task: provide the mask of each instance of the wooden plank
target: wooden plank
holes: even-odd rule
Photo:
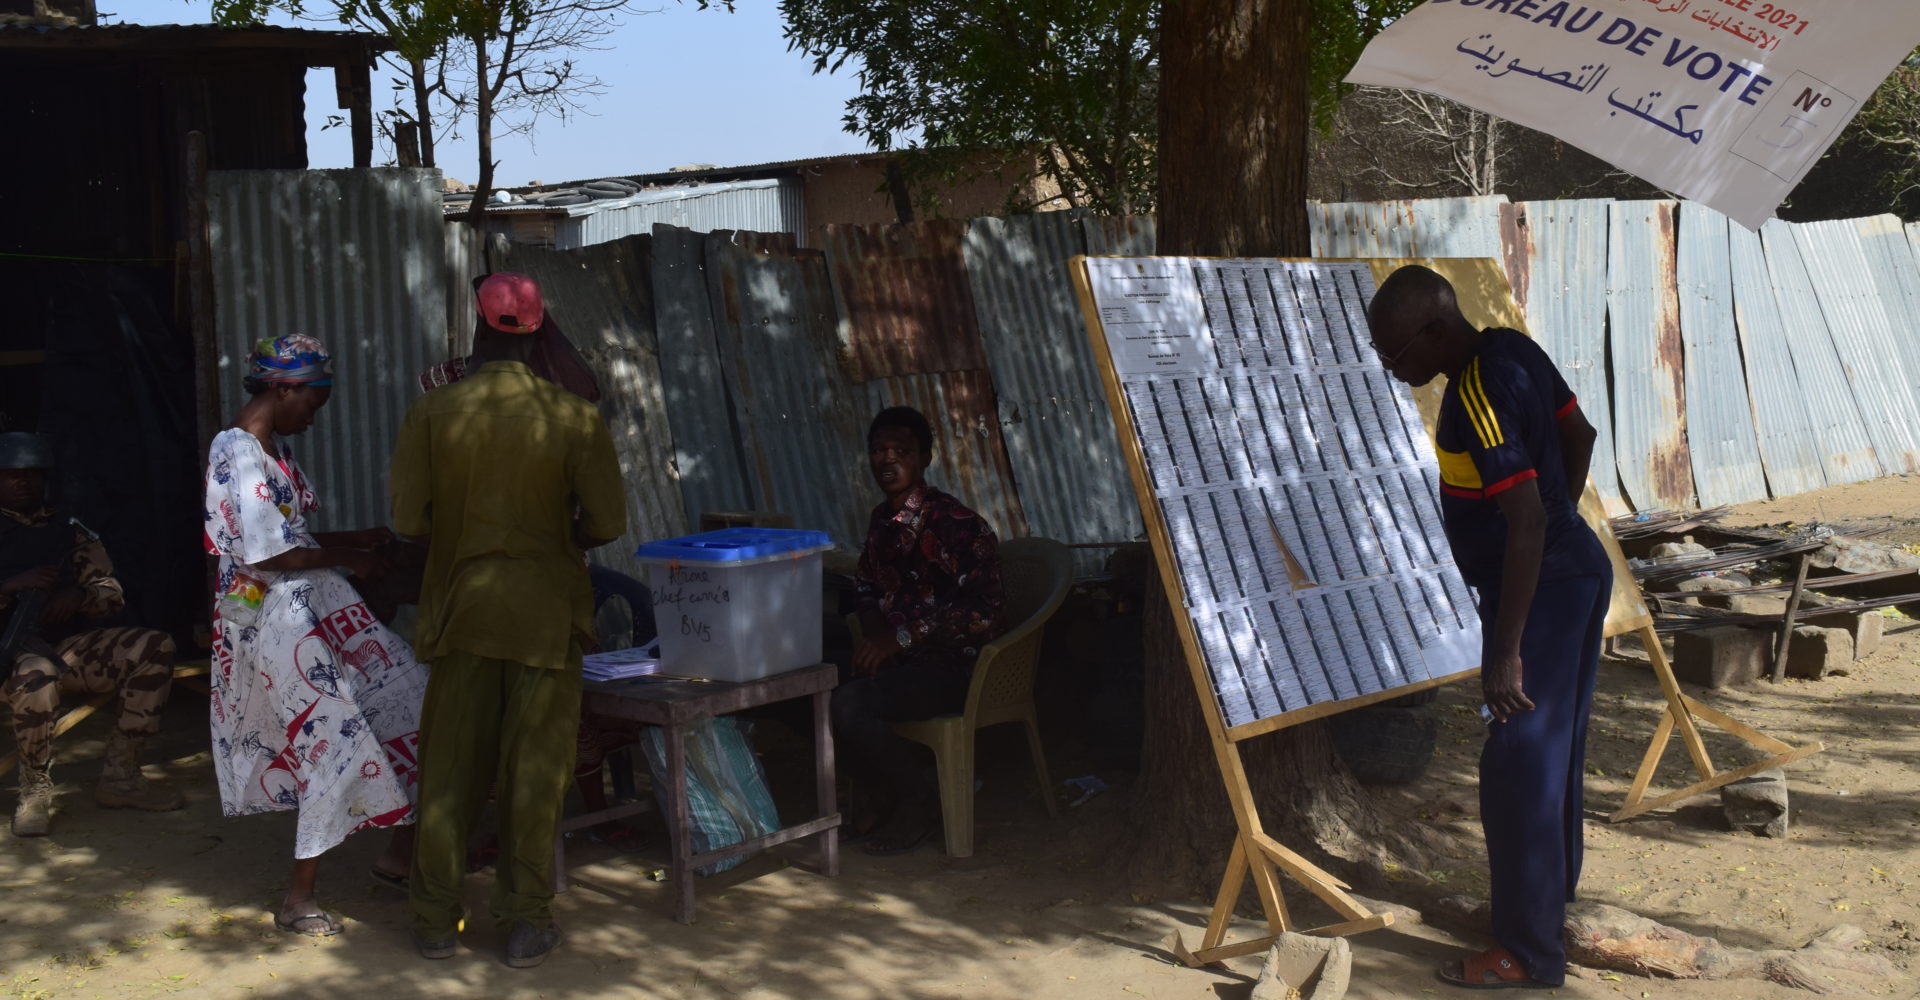
[[[1804,552],[1799,556],[1795,578],[1786,610],[1784,614],[1777,644],[1777,649],[1771,668],[1771,681],[1776,684],[1784,682],[1786,666],[1797,615],[1805,589],[1807,574],[1812,553]]]
[[[1909,567],[1891,570],[1813,577],[1807,581],[1812,590],[1820,591],[1880,581],[1920,573],[1920,568]],[[1716,590],[1711,593],[1718,595],[1755,595],[1781,593],[1789,593],[1795,589],[1795,583],[1781,583],[1768,585]],[[1645,593],[1647,597],[1682,599],[1700,597],[1700,592],[1670,591],[1652,591]]]
[[[1697,770],[1703,779],[1714,774],[1714,767],[1704,743],[1685,704],[1684,698],[1658,636],[1649,624],[1640,631],[1640,638],[1648,652],[1653,669],[1677,728]]]
[[[1735,720],[1721,712],[1688,696],[1683,696],[1688,709],[1697,717],[1714,725],[1762,749],[1776,754],[1790,752],[1794,747]]]
[[[780,829],[770,833],[711,851],[692,855],[689,862],[695,869],[834,830],[842,823],[842,815],[835,812],[828,815]]]
[[[1662,714],[1654,735],[1645,752],[1626,800],[1628,807],[1638,804],[1642,800],[1663,756],[1674,727],[1674,714],[1669,707]]]
[[[1249,872],[1249,857],[1243,837],[1235,836],[1226,871],[1216,896],[1202,940],[1203,950],[1215,948],[1223,941],[1240,891]]]
[[[1722,773],[1672,792],[1624,808],[1609,816],[1609,822],[1619,822],[1718,788],[1766,770],[1781,766],[1825,749],[1824,744],[1816,743],[1775,755],[1732,771]]]
[[[1480,669],[1476,668],[1446,676],[1339,701],[1319,703],[1231,728],[1226,731],[1226,738],[1236,743],[1298,724],[1323,718],[1443,685],[1477,677]]]
[[[818,812],[823,816],[837,813],[834,745],[830,722],[830,692],[822,691],[812,696],[813,732],[815,746],[816,800]],[[839,835],[834,829],[822,830],[820,847],[822,873],[830,877],[837,876],[839,869]]]

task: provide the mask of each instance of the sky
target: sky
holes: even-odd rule
[[[833,75],[813,75],[810,60],[786,50],[776,0],[738,0],[734,14],[670,0],[640,0],[660,12],[631,16],[606,42],[608,50],[579,52],[579,71],[602,78],[608,91],[566,122],[544,119],[533,135],[496,138],[497,182],[507,186],[655,172],[686,164],[736,165],[860,152],[865,142],[841,129],[845,102],[858,90],[850,66]],[[346,128],[320,129],[335,104],[331,69],[308,73],[309,166],[316,169],[351,166],[350,134]],[[99,0],[101,23],[210,23],[211,0]],[[477,178],[477,158],[470,138],[438,150],[438,162],[445,175],[471,182]],[[386,97],[388,75],[376,69],[373,83],[377,111]],[[336,20],[302,26],[338,29]],[[315,8],[325,9],[325,0],[309,0]]]

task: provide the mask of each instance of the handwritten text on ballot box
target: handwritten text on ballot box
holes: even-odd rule
[[[1920,41],[1920,3],[1910,0],[1642,0],[1430,0],[1388,26],[1370,43],[1346,81],[1432,92],[1562,139],[1676,194],[1707,204],[1753,230],[1765,222],[1888,74]]]
[[[661,672],[730,681],[750,680],[820,662],[822,652],[822,553],[832,545],[827,535],[818,531],[760,528],[733,528],[643,544],[636,554],[652,599],[660,643]]]

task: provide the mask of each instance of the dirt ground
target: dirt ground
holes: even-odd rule
[[[538,972],[513,972],[498,960],[503,936],[478,920],[454,960],[426,963],[409,948],[402,897],[364,876],[380,845],[372,835],[353,839],[325,862],[321,894],[348,930],[330,942],[295,938],[273,929],[270,906],[284,884],[290,815],[222,819],[207,754],[204,699],[182,690],[167,711],[162,770],[187,792],[189,808],[162,816],[99,811],[87,795],[106,733],[103,713],[63,739],[56,774],[64,792],[52,837],[0,840],[0,1000],[158,997],[335,997],[360,988],[395,997],[821,998],[1206,997],[1245,1000],[1261,967],[1257,956],[1198,971],[1173,963],[1165,944],[1175,932],[1194,942],[1204,919],[1205,899],[1133,903],[1111,859],[1128,826],[1130,774],[1099,772],[1113,787],[1051,822],[1041,809],[1016,733],[983,738],[978,853],[950,861],[933,848],[887,860],[847,851],[841,876],[828,880],[769,857],[700,885],[699,921],[684,927],[668,919],[668,887],[647,877],[665,862],[657,847],[624,857],[590,844],[576,850],[572,887],[556,903],[568,943]],[[1713,794],[1615,826],[1602,818],[1620,803],[1661,708],[1651,673],[1624,656],[1603,667],[1595,710],[1588,790],[1590,825],[1583,895],[1734,946],[1792,949],[1839,923],[1857,924],[1902,973],[1895,982],[1833,981],[1832,996],[1913,998],[1920,988],[1920,622],[1889,618],[1885,646],[1842,676],[1694,695],[1788,742],[1822,740],[1829,749],[1791,766],[1792,833],[1784,842],[1728,832]],[[1469,847],[1424,875],[1470,895],[1485,895],[1475,813],[1476,694],[1456,684],[1436,703],[1446,726],[1433,768],[1420,784],[1378,792],[1389,811],[1458,832]],[[1408,923],[1353,938],[1355,999],[1450,996],[1430,970],[1459,947],[1481,943],[1422,923]],[[1728,521],[1749,524],[1920,514],[1920,480],[1894,479],[1744,508]],[[1680,982],[1578,969],[1554,996],[1781,1000],[1810,994],[1755,980]],[[1730,767],[1752,758],[1742,743],[1710,734],[1715,758]],[[1071,746],[1055,748],[1055,778],[1087,773]],[[1685,781],[1685,756],[1675,744],[1659,781],[1671,788]],[[490,873],[470,879],[470,906],[483,913]],[[777,782],[799,762],[769,760]]]

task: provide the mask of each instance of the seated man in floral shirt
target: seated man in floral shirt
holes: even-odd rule
[[[873,511],[859,568],[856,605],[863,630],[847,680],[833,692],[833,722],[849,765],[877,794],[869,815],[854,817],[852,829],[856,834],[884,823],[867,845],[868,854],[900,854],[915,848],[939,823],[937,785],[908,742],[892,733],[890,723],[922,720],[963,710],[978,650],[1004,631],[1002,586],[996,535],[984,519],[923,479],[934,449],[928,418],[908,407],[884,409],[871,424],[868,437],[870,468],[885,498]]]

